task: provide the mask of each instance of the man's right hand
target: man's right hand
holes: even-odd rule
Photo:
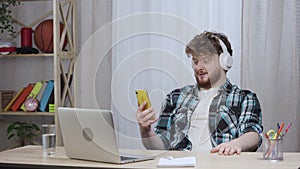
[[[135,114],[139,125],[141,130],[141,132],[146,132],[150,130],[151,130],[151,125],[155,123],[158,119],[159,118],[155,117],[156,112],[154,111],[152,107],[148,108],[149,109],[144,110],[145,105],[147,104],[146,101],[144,103],[139,106]],[[154,117],[156,118],[153,118]]]
[[[149,109],[144,110],[145,106],[147,103],[145,102],[139,106],[135,114],[139,125],[143,144],[147,149],[165,149],[164,145],[162,141],[158,135],[151,129],[151,125],[158,121],[158,119],[159,118],[155,117],[156,112],[154,111],[152,107],[148,108]]]

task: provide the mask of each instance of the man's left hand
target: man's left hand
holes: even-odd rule
[[[217,146],[210,151],[212,153],[218,153],[220,155],[227,155],[240,154],[242,150],[242,146],[234,141],[229,141],[231,142],[223,143]]]

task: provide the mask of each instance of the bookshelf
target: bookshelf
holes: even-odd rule
[[[0,55],[0,61],[2,57],[3,58],[38,58],[43,57],[53,59],[53,65],[48,66],[53,66],[54,74],[54,93],[55,111],[54,113],[46,112],[28,112],[20,111],[14,112],[12,111],[0,112],[0,116],[2,115],[31,116],[53,116],[55,123],[57,126],[57,145],[61,145],[62,143],[60,127],[58,121],[57,111],[57,107],[66,106],[71,107],[75,107],[75,90],[75,65],[77,57],[77,40],[76,36],[77,7],[75,0],[19,0],[23,3],[34,1],[52,1],[53,5],[51,10],[47,11],[43,14],[37,19],[28,24],[21,23],[15,18],[15,23],[22,27],[34,27],[44,20],[52,16],[53,22],[53,32],[54,30],[53,39],[53,53],[25,54],[16,54]],[[67,37],[68,41],[68,47],[63,50],[63,46],[64,38],[60,37]],[[60,32],[60,22],[67,26]],[[64,86],[61,86],[61,79],[62,77]],[[21,33],[18,31],[17,35]],[[46,79],[40,79],[43,80],[48,80]],[[70,83],[71,79],[73,81]]]

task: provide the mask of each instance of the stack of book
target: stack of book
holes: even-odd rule
[[[49,110],[48,104],[54,104],[54,83],[53,79],[48,81],[41,81],[34,83],[29,83],[26,87],[22,87],[17,93],[9,102],[6,106],[5,105],[4,111],[27,111],[26,107],[24,103],[26,99],[31,98],[33,98],[37,100],[39,104],[38,105],[37,109],[34,111],[48,112]]]

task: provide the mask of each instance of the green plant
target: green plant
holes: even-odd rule
[[[16,32],[12,23],[13,23],[13,19],[11,15],[12,13],[11,8],[12,6],[16,6],[20,4],[21,3],[17,0],[1,0],[0,3],[0,30],[2,34],[5,30],[6,31],[8,32],[10,36],[14,36],[14,35]]]
[[[6,134],[9,140],[10,139],[14,137],[17,137],[19,141],[21,147],[22,146],[27,145],[31,143],[32,139],[38,135],[40,131],[40,127],[39,126],[35,124],[31,124],[24,122],[14,122],[10,123],[7,129],[7,133]]]

